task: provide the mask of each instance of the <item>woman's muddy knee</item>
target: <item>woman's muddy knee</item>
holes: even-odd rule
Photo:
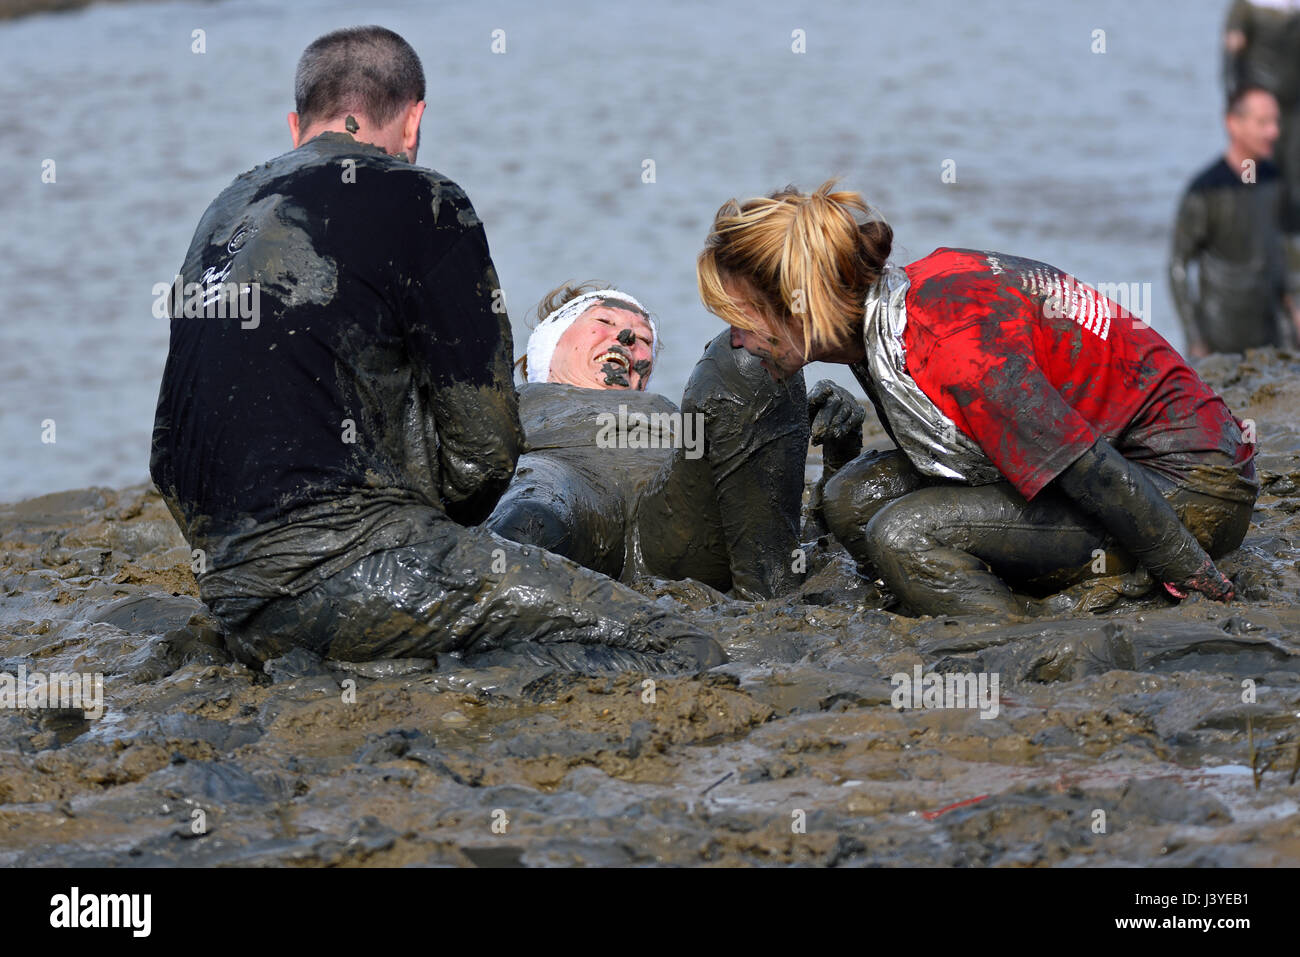
[[[933,545],[930,535],[929,511],[904,497],[883,503],[866,524],[862,533],[864,550],[868,560],[888,579],[887,571],[911,556]]]
[[[906,495],[923,487],[925,482],[904,455],[896,450],[884,451],[871,451],[864,453],[841,469],[827,481],[823,489],[822,510],[828,529],[860,561],[865,559],[866,540],[865,531],[867,526],[884,507]]]

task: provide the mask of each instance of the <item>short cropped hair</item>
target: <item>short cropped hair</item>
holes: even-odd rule
[[[425,78],[421,63],[413,48],[397,33],[379,26],[361,26],[336,30],[313,41],[302,54],[295,74],[295,100],[300,126],[305,128],[315,122],[326,122],[347,113],[360,115],[376,126],[383,126],[393,119],[402,108],[425,98]]]
[[[1233,91],[1227,101],[1225,114],[1240,115],[1243,111],[1245,98],[1254,93],[1264,93],[1276,99],[1275,93],[1265,87],[1254,84],[1249,84],[1240,87]]]

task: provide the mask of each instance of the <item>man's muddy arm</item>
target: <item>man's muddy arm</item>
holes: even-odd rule
[[[411,332],[413,358],[427,388],[438,434],[442,501],[450,517],[463,524],[478,524],[489,514],[510,481],[524,442],[512,369],[513,340],[507,313],[493,310],[500,286],[480,225],[469,231],[419,284],[422,308]]]

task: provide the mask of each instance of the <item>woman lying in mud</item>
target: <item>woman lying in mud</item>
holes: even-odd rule
[[[590,282],[557,288],[543,300],[522,366],[526,381],[518,391],[527,444],[512,481],[485,525],[513,541],[540,546],[616,578],[692,578],[744,598],[768,597],[798,585],[802,577],[792,555],[799,542],[800,506],[812,412],[814,440],[825,442],[828,457],[850,460],[861,450],[862,408],[844,391],[822,382],[806,398],[802,373],[775,383],[754,358],[721,336],[709,344],[689,380],[680,410],[664,396],[646,392],[659,351],[658,327],[647,310],[631,295]]]
[[[850,364],[899,450],[862,455],[827,483],[824,508],[828,524],[859,562],[875,570],[912,613],[1012,615],[1074,607],[1068,595],[1041,603],[1018,592],[1041,594],[1139,565],[1178,598],[1193,590],[1222,601],[1233,598],[1233,587],[1212,562],[1242,543],[1257,495],[1253,445],[1224,403],[1159,335],[1112,301],[1050,265],[999,253],[943,248],[903,268],[887,265],[893,230],[854,191],[835,191],[830,181],[808,196],[790,186],[769,196],[722,205],[697,263],[703,304],[731,326],[731,341],[757,357],[774,378],[782,381],[813,360]],[[1150,579],[1138,572],[1116,587],[1135,590]]]

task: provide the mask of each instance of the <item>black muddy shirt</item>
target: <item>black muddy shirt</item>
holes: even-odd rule
[[[372,551],[409,543],[423,534],[408,517],[435,508],[466,524],[485,518],[509,480],[523,441],[511,373],[512,339],[483,228],[464,192],[450,180],[339,133],[327,133],[237,178],[204,213],[179,273],[180,295],[170,301],[170,343],[153,432],[151,474],[190,543],[209,552],[200,584],[205,598],[295,594]],[[218,313],[219,282],[250,290]]]
[[[1254,182],[1242,182],[1242,170],[1234,171],[1222,157],[1195,177],[1185,193],[1178,210],[1169,272],[1171,287],[1189,346],[1200,343],[1213,352],[1238,352],[1247,348],[1281,344],[1279,318],[1286,281],[1285,251],[1281,223],[1283,208],[1282,184],[1276,165],[1264,159],[1257,163]]]

